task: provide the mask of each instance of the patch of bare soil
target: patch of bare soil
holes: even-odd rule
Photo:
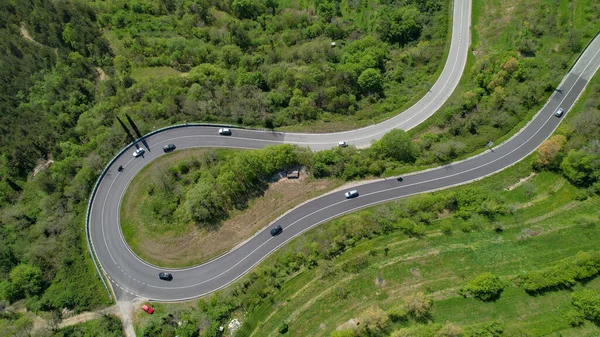
[[[21,36],[30,41],[35,43],[36,44],[40,45],[37,41],[33,40],[33,39],[30,35],[28,31],[24,25],[22,25],[21,24],[20,29]]]
[[[264,195],[251,201],[249,207],[243,211],[234,212],[229,219],[224,222],[218,230],[210,231],[191,225],[188,231],[184,234],[164,234],[158,235],[144,229],[143,224],[136,224],[136,252],[141,257],[155,264],[173,267],[180,267],[198,264],[216,257],[234,248],[251,237],[281,215],[308,200],[333,190],[341,185],[341,181],[322,179],[318,180],[309,178],[305,172],[301,172],[299,179],[290,179],[284,178],[270,184]],[[136,212],[136,209],[128,209],[135,204],[125,200],[127,212]],[[131,193],[134,197],[137,193]]]
[[[47,160],[42,160],[37,164],[32,173],[32,177],[33,177],[38,173],[43,170],[47,169],[54,161],[50,158]]]
[[[104,81],[106,79],[106,75],[104,71],[99,67],[96,67],[96,71],[98,74],[98,80],[100,81]]]
[[[61,328],[86,322],[90,320],[98,319],[107,314],[112,314],[120,317],[120,313],[117,306],[112,306],[97,311],[91,312],[85,312],[65,319],[61,321],[58,325],[59,328]]]

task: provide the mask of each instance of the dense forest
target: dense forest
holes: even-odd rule
[[[338,0],[284,5],[276,1],[169,1],[149,3],[118,1],[97,4],[100,25],[106,30],[106,36],[119,55],[115,58],[114,77],[121,80],[130,89],[116,94],[117,106],[127,106],[125,110],[143,114],[145,120],[164,124],[184,120],[216,121],[271,128],[315,121],[339,121],[351,116],[355,120],[368,120],[396,110],[413,97],[441,66],[448,30],[448,1],[430,1],[414,0],[382,3]]]
[[[30,311],[59,313],[62,307],[82,311],[108,305],[109,299],[93,268],[83,233],[85,208],[92,186],[105,164],[129,140],[114,117],[132,115],[142,132],[177,122],[220,122],[266,128],[317,130],[346,129],[388,117],[420,96],[440,69],[448,39],[450,2],[415,0],[285,2],[269,0],[198,0],[22,1],[0,1],[0,77],[0,270],[0,296],[2,308],[18,302]],[[450,161],[482,148],[483,144],[507,134],[541,105],[552,91],[584,44],[598,30],[598,3],[591,1],[577,7],[570,3],[565,6],[586,20],[573,22],[563,9],[543,0],[531,6],[519,5],[520,19],[529,23],[527,28],[511,28],[497,41],[488,24],[480,23],[474,56],[460,90],[441,112],[416,131],[391,133],[366,152],[351,148],[321,152],[304,161],[315,177],[333,176],[351,179],[382,174]],[[544,145],[549,155],[539,168],[561,170],[569,180],[593,193],[598,190],[598,112],[592,109],[573,126],[582,132],[569,134],[568,143],[558,139]],[[20,322],[21,314],[2,310],[2,325]],[[230,310],[225,308],[208,324],[217,324]]]

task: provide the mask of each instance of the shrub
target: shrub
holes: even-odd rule
[[[504,327],[502,323],[495,321],[487,323],[478,324],[465,327],[464,332],[464,337],[493,337],[502,336],[504,331]]]
[[[572,303],[573,305],[581,315],[583,317],[591,321],[596,322],[600,321],[600,294],[592,290],[588,289],[583,289],[583,290],[572,293]],[[572,317],[574,322],[576,322],[576,318]]]
[[[402,306],[397,306],[387,310],[387,312],[388,318],[393,322],[399,322],[406,321],[408,318],[408,311]]]
[[[416,147],[414,145],[410,136],[402,130],[394,129],[383,136],[378,142],[374,143],[370,151],[377,157],[381,159],[393,159],[397,161],[410,163],[415,161],[417,153]]]
[[[388,317],[386,313],[381,309],[377,307],[371,307],[365,311],[359,316],[361,324],[358,327],[356,331],[356,335],[361,336],[377,336],[382,334],[388,330],[390,322]]]
[[[565,260],[554,266],[536,271],[532,271],[521,277],[521,287],[530,293],[534,293],[546,291],[553,289],[568,288],[572,287],[577,281],[589,278],[596,275],[600,272],[600,255],[596,252],[591,253],[585,252],[580,252],[573,258]]]
[[[26,264],[20,264],[12,269],[10,273],[10,278],[17,292],[18,293],[28,297],[39,295],[42,290],[43,282],[43,277],[41,269],[37,267]]]
[[[441,226],[441,230],[444,234],[449,235],[451,235],[453,231],[453,227],[451,223],[443,223]]]
[[[469,282],[462,290],[465,295],[470,294],[474,297],[483,301],[491,301],[497,299],[500,295],[505,285],[499,277],[494,275],[490,273],[484,273],[479,275],[474,279]]]
[[[342,267],[342,270],[346,272],[353,273],[358,273],[367,266],[369,262],[367,254],[363,254],[356,257],[344,263]]]
[[[411,316],[418,320],[428,319],[429,315],[429,310],[433,304],[433,300],[424,295],[421,291],[409,298],[405,299],[405,307]]]
[[[289,328],[287,323],[285,322],[283,322],[279,327],[278,331],[279,331],[280,334],[284,334],[287,333]]]
[[[568,321],[571,326],[576,327],[580,326],[584,324],[585,318],[581,312],[575,309],[569,311],[566,315],[566,317]]]
[[[441,329],[436,332],[435,337],[456,337],[463,336],[463,330],[461,327],[448,322],[441,328]]]
[[[562,147],[566,142],[566,137],[562,135],[555,135],[546,140],[539,146],[537,159],[535,163],[538,166],[542,168],[553,169],[557,169],[555,161]]]
[[[331,337],[353,337],[355,336],[354,331],[349,329],[344,329],[346,330],[341,330],[333,331],[330,336]]]
[[[600,155],[598,150],[600,147],[600,141],[596,140],[590,142],[580,150],[571,150],[562,161],[560,167],[562,170],[564,175],[574,184],[581,187],[587,187],[592,185],[600,179]]]

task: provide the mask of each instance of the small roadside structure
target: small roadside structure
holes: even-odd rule
[[[299,170],[294,170],[286,173],[286,177],[289,179],[298,179],[299,177]]]

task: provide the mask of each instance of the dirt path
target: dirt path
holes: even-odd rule
[[[20,30],[21,36],[30,41],[40,46],[42,46],[41,44],[34,40],[33,39],[30,35],[28,31],[24,25],[22,24],[21,23]]]
[[[108,314],[112,314],[118,316],[119,316],[119,309],[117,305],[109,307],[97,311],[91,312],[87,312],[74,316],[68,318],[63,320],[58,325],[59,328],[62,328],[68,326],[79,324],[87,321],[96,319],[100,318],[104,315]]]
[[[47,48],[51,48],[54,52],[56,56],[57,54],[57,48],[52,48],[48,46],[46,46],[34,40],[29,33],[27,29],[23,23],[21,23],[20,29],[20,33],[22,37],[29,41],[30,41],[38,46]]]
[[[135,301],[121,301],[112,306],[92,312],[87,312],[65,319],[57,326],[61,328],[86,322],[87,321],[101,318],[103,315],[110,314],[114,315],[120,318],[122,323],[125,334],[128,337],[135,337],[135,331],[133,326],[132,315],[134,309],[139,301],[133,300]]]
[[[117,316],[121,320],[125,336],[130,337],[136,337],[132,318],[133,310],[141,305],[141,300],[137,300],[131,301],[119,301],[116,305],[91,312],[85,312],[65,319],[56,325],[46,318],[29,313],[31,319],[33,324],[31,331],[32,336],[49,331],[54,327],[61,329],[66,327],[83,323],[95,319],[99,319],[108,314]]]

